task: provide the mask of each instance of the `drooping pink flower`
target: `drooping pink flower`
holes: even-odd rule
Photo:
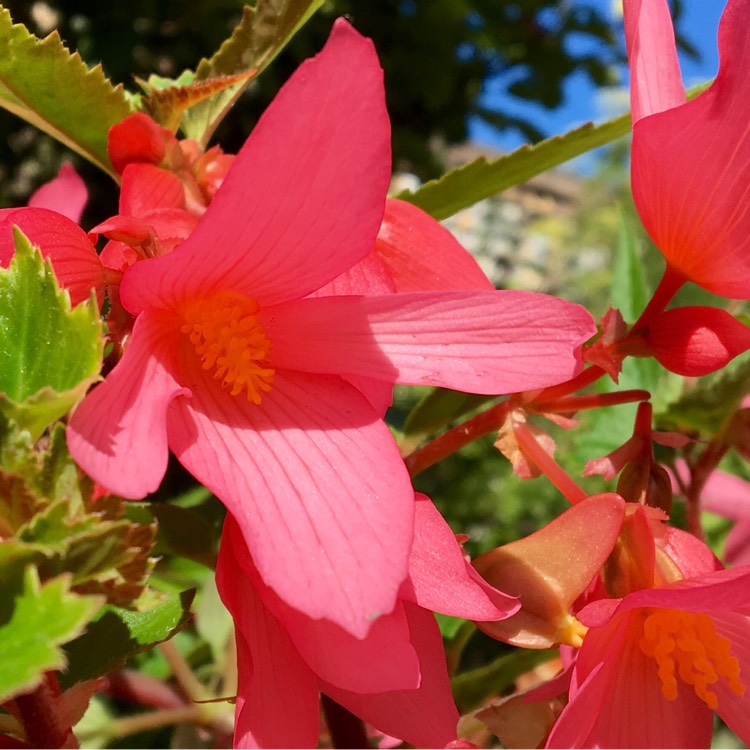
[[[238,747],[315,747],[319,731],[318,692],[324,693],[383,732],[422,747],[442,747],[455,738],[458,715],[450,691],[442,639],[430,609],[457,616],[490,619],[506,616],[518,608],[517,601],[486,586],[466,561],[453,533],[426,496],[417,495],[414,505],[415,537],[409,559],[409,573],[393,612],[378,619],[364,639],[357,639],[332,622],[312,619],[285,604],[260,578],[236,520],[227,516],[216,573],[219,590],[235,621],[238,656],[238,688],[234,745]]]
[[[33,208],[45,208],[64,215],[72,221],[78,223],[88,200],[88,192],[84,181],[71,164],[66,162],[61,167],[56,177],[38,188],[29,198],[27,205]]]
[[[314,618],[327,617],[359,637],[365,635],[379,615],[391,611],[406,572],[413,517],[413,491],[401,457],[380,412],[352,381],[431,384],[483,393],[525,390],[565,380],[580,369],[580,346],[595,330],[590,316],[579,306],[532,293],[487,291],[318,296],[313,294],[371,253],[383,217],[390,170],[389,129],[380,68],[372,45],[341,19],[322,53],[304,64],[282,89],[249,138],[194,232],[169,255],[139,261],[125,271],[119,293],[124,307],[137,317],[128,348],[118,366],[86,398],[69,421],[68,440],[73,457],[95,479],[123,497],[138,498],[157,488],[165,472],[169,448],[193,475],[222,499],[239,523],[262,578],[290,605]]]
[[[685,104],[667,0],[624,0],[625,27],[631,75],[631,100],[633,117],[632,186],[636,206],[644,226],[665,257],[674,286],[687,279],[723,297],[750,299],[750,204],[747,193],[750,182],[750,137],[744,105],[750,96],[750,25],[746,22],[750,7],[748,0],[728,0],[719,30],[720,71],[709,89]]]
[[[588,628],[572,672],[568,701],[549,736],[546,747],[710,747],[714,710],[745,743],[750,739],[750,713],[747,709],[747,688],[750,671],[750,567],[708,573],[678,581],[666,587],[635,591],[620,599],[604,599],[591,603],[577,615]]]

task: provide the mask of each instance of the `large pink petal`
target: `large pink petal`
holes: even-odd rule
[[[155,209],[160,208],[185,209],[185,192],[182,182],[174,173],[151,164],[137,163],[127,165],[122,174],[122,178],[119,208],[121,214],[142,218]]]
[[[241,529],[230,513],[225,521],[222,536],[222,545],[231,545],[235,562],[235,575],[239,573],[251,583],[264,605],[283,626],[300,654],[312,671],[322,679],[344,689],[360,692],[369,692],[418,687],[420,679],[419,661],[410,640],[409,628],[402,605],[398,604],[394,612],[377,619],[364,639],[356,638],[328,620],[312,619],[287,604],[262,581],[243,538]]]
[[[167,409],[172,400],[181,395],[189,395],[190,391],[175,381],[168,363],[174,346],[170,321],[165,322],[157,313],[145,313],[138,318],[129,344],[122,359],[102,383],[96,386],[78,407],[71,418],[67,430],[68,447],[75,461],[98,482],[114,493],[129,498],[140,498],[157,489],[166,469],[168,456],[167,433]]]
[[[445,654],[439,630],[432,614],[412,604],[404,603],[409,621],[412,641],[419,655],[422,677],[420,687],[416,690],[403,690],[369,694],[356,694],[321,682],[322,691],[385,734],[400,738],[418,747],[445,747],[449,741],[456,740],[456,727],[458,715],[451,693],[445,661]]]
[[[719,28],[720,71],[712,86],[697,98],[679,107],[640,120],[634,127],[632,154],[632,183],[635,202],[645,227],[672,267],[686,278],[721,296],[750,299],[750,126],[745,115],[745,104],[750,97],[750,26],[746,21],[749,6],[746,0],[729,0]]]
[[[318,689],[315,677],[299,655],[285,630],[268,611],[249,580],[242,573],[236,546],[245,543],[231,534],[223,534],[216,571],[216,581],[221,597],[235,621],[238,669],[238,687],[235,717],[234,748],[294,747],[314,747],[319,733]]]
[[[396,199],[389,199],[386,203],[385,216],[375,244],[375,251],[386,264],[399,292],[440,290],[493,289],[492,284],[471,255],[445,227],[428,214],[412,204]]]
[[[464,557],[462,550],[450,528],[427,496],[417,493],[415,500],[415,516],[414,539],[409,560],[409,578],[401,592],[423,608],[462,618],[474,620],[496,620],[513,613],[520,605],[517,598],[494,591],[493,602],[475,579],[473,569]]]
[[[591,317],[582,307],[541,294],[511,291],[463,292],[452,291],[399,294],[376,297],[335,297],[298,300],[262,310],[258,318],[272,343],[271,357],[275,366],[302,371],[367,376],[392,382],[437,385],[473,392],[495,394],[534,389],[564,381],[580,371],[580,345],[596,331]]]
[[[750,713],[747,709],[748,690],[750,690],[750,617],[733,613],[717,613],[712,616],[718,635],[729,638],[732,644],[731,653],[738,660],[740,667],[740,681],[745,685],[745,693],[739,697],[723,679],[711,686],[719,700],[717,711],[733,732],[747,745],[750,741]]]
[[[631,118],[634,124],[643,117],[681,105],[685,100],[676,48],[672,21],[666,0],[624,0],[623,5],[625,32],[630,71]]]
[[[358,262],[371,252],[383,215],[390,170],[390,130],[384,99],[382,73],[372,43],[358,34],[345,20],[338,20],[322,53],[302,64],[273,101],[237,156],[215,197],[193,234],[168,258],[136,264],[123,281],[122,300],[133,314],[166,298],[183,298],[217,289],[232,289],[267,304],[307,295]]]
[[[579,619],[589,627],[600,626],[619,614],[641,607],[657,607],[709,613],[745,609],[750,607],[750,565],[707,573],[696,578],[677,581],[668,588],[655,589],[643,589],[629,594],[614,607],[612,600],[600,600],[587,605],[578,614]]]
[[[63,163],[56,177],[38,188],[30,197],[27,203],[28,207],[49,209],[65,216],[74,222],[78,224],[88,199],[88,191],[83,180],[70,163]]]
[[[273,387],[259,406],[225,391],[197,364],[187,381],[194,384],[192,400],[175,402],[169,414],[169,444],[184,466],[219,497],[237,518],[261,576],[287,603],[314,618],[327,617],[357,637],[364,637],[376,618],[394,609],[398,587],[406,576],[408,554],[413,532],[413,493],[409,478],[390,432],[358,391],[340,379],[277,371]]]
[[[50,260],[60,286],[68,290],[73,306],[89,299],[94,288],[100,304],[103,300],[104,282],[104,270],[94,247],[81,228],[67,217],[45,208],[0,209],[0,266],[7,266],[15,252],[12,227],[17,226],[31,243],[39,247],[44,257]]]

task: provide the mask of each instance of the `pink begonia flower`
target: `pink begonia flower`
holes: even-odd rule
[[[746,23],[750,10],[750,0],[729,0],[722,16],[718,37],[721,69],[711,87],[693,100],[685,103],[667,0],[624,0],[624,19],[631,75],[631,100],[633,120],[632,186],[635,203],[645,228],[666,259],[673,289],[687,279],[714,293],[731,298],[750,299],[750,202],[747,198],[750,170],[750,131],[747,127],[746,103],[750,97],[750,24]]]
[[[234,747],[315,747],[319,732],[318,692],[323,692],[379,730],[421,747],[441,747],[456,738],[457,711],[452,698],[440,633],[430,609],[461,617],[492,619],[512,613],[518,608],[517,600],[499,593],[480,580],[466,560],[452,532],[428,498],[418,494],[413,505],[415,516],[415,537],[409,559],[409,574],[400,591],[395,611],[379,619],[364,639],[355,638],[333,622],[312,619],[288,606],[263,582],[254,565],[238,524],[231,515],[226,518],[216,572],[219,591],[235,621],[238,658],[238,685]]]
[[[588,628],[572,672],[568,701],[549,736],[546,747],[710,747],[714,709],[743,742],[750,742],[750,717],[746,691],[750,668],[750,567],[712,572],[682,580],[663,588],[638,590],[620,599],[603,599],[587,605],[577,615]]]
[[[322,53],[303,64],[282,89],[246,142],[195,231],[169,255],[139,261],[125,271],[119,293],[124,307],[137,318],[122,360],[77,408],[68,425],[68,443],[75,460],[96,480],[123,497],[139,498],[156,489],[165,473],[169,448],[190,472],[221,499],[239,523],[263,579],[284,601],[313,618],[327,617],[362,638],[379,616],[392,610],[406,573],[413,518],[413,489],[397,447],[378,409],[351,381],[426,384],[490,394],[532,389],[566,380],[580,370],[580,345],[596,331],[590,315],[579,306],[532,293],[484,291],[308,297],[371,253],[383,217],[390,170],[389,128],[381,72],[372,44],[339,19]]]
[[[39,187],[29,198],[27,205],[33,208],[45,208],[56,212],[65,216],[77,224],[80,220],[82,214],[88,200],[88,193],[85,183],[72,165],[64,162],[55,178]]]

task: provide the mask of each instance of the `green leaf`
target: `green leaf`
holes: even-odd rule
[[[748,394],[750,379],[750,358],[746,355],[734,360],[719,372],[699,379],[694,387],[681,398],[672,403],[662,413],[656,413],[660,428],[699,433],[704,438],[709,439],[720,431],[726,422],[739,407],[741,401]]]
[[[441,388],[435,388],[419,401],[406,418],[403,429],[404,435],[408,436],[432,434],[471,411],[492,400],[492,396],[469,394]]]
[[[192,590],[172,595],[162,595],[160,601],[143,611],[133,611],[108,605],[102,608],[83,634],[66,645],[65,650],[69,666],[68,670],[61,676],[61,684],[64,689],[80,681],[95,678],[113,670],[121,668],[130,657],[170,638],[187,623],[190,617],[190,607],[196,591]]]
[[[558,656],[558,650],[516,649],[496,659],[491,663],[458,675],[451,682],[454,697],[460,713],[465,713],[479,706],[489,698],[497,695],[511,687],[519,675],[532,669],[536,666]]]
[[[587,123],[562,135],[557,135],[533,145],[524,145],[512,152],[490,160],[482,157],[425,184],[415,191],[402,191],[397,197],[415,204],[437,219],[444,219],[480,201],[515,185],[522,183],[539,174],[627,134],[631,128],[630,112],[600,124]],[[688,97],[693,98],[710,84],[704,83],[689,90]]]
[[[19,693],[33,689],[40,681],[44,672],[63,668],[66,664],[66,658],[59,646],[77,637],[94,614],[100,601],[95,597],[83,597],[69,592],[70,576],[61,576],[41,585],[36,569],[32,565],[26,569],[22,594],[16,598],[10,620],[0,627],[0,704]]]
[[[187,136],[198,141],[205,147],[216,128],[239,96],[254,78],[271,62],[297,31],[322,4],[324,0],[258,0],[254,6],[245,5],[242,19],[229,39],[225,41],[213,57],[200,61],[196,73],[196,80],[254,72],[252,76],[221,91],[198,103],[183,114],[181,128]]]
[[[638,251],[636,238],[624,212],[620,210],[620,222],[618,238],[612,273],[612,306],[620,311],[626,322],[633,323],[643,310],[651,296],[651,291],[648,286],[645,276],[643,263]]]
[[[0,343],[0,411],[31,433],[34,438],[38,437],[48,424],[65,414],[83,395],[91,383],[99,376],[103,351],[102,323],[96,305],[92,302],[81,303],[72,310],[68,294],[60,289],[51,266],[16,227],[14,231],[16,253],[7,269],[0,268],[0,330],[4,331]]]
[[[47,133],[115,177],[106,150],[107,134],[110,127],[133,111],[121,86],[114,87],[106,78],[100,65],[89,69],[77,53],[71,54],[64,46],[56,31],[42,40],[35,37],[21,24],[14,25],[10,13],[0,6],[0,105]]]

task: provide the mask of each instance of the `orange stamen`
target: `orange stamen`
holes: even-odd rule
[[[658,674],[662,684],[662,693],[669,700],[675,700],[678,696],[677,677],[693,688],[697,696],[713,710],[718,707],[718,696],[708,687],[718,682],[721,677],[726,679],[731,690],[738,695],[744,695],[745,687],[740,678],[740,668],[737,658],[732,655],[730,639],[717,634],[713,620],[707,614],[668,609],[647,609],[643,621],[643,634],[638,644],[642,652],[656,661]]]
[[[190,303],[183,308],[183,324],[180,330],[186,334],[201,360],[203,369],[212,370],[214,376],[231,395],[236,396],[244,391],[249,401],[260,405],[263,393],[270,391],[275,370],[267,365],[271,344],[255,317],[259,307],[254,300],[232,292],[220,292],[210,296]]]

